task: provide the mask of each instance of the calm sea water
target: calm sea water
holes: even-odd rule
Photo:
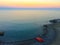
[[[33,34],[33,31],[35,33],[35,36],[36,34],[39,33],[38,31],[36,32],[34,28],[39,27],[40,25],[47,24],[49,20],[51,20],[51,19],[59,19],[60,18],[60,10],[0,10],[0,32],[1,30],[8,30],[9,29],[9,30],[24,30],[25,29],[25,30],[28,29],[29,30],[29,29],[32,30],[31,32],[31,35],[30,36],[32,35],[33,36],[32,34]],[[22,34],[22,31],[21,34],[20,33],[18,33],[19,35],[17,35],[17,37],[14,40],[16,39],[17,40],[18,39],[19,40],[20,38],[18,38],[20,34],[21,35],[22,34],[21,38],[23,38],[24,34]],[[27,36],[30,34],[30,32],[27,31],[27,32],[23,32],[26,33],[25,35],[27,34]],[[17,32],[11,33],[11,35],[13,34],[14,35]],[[7,41],[9,36],[6,37],[6,36],[3,39],[7,38]],[[42,33],[42,31],[39,32]],[[19,27],[21,27],[20,29]],[[34,30],[32,30],[33,28]],[[28,35],[27,33],[29,33]],[[12,36],[10,37],[11,38]],[[26,38],[26,35],[25,38]],[[23,24],[23,25],[22,24]],[[6,26],[7,26],[7,27]],[[23,27],[24,27],[24,28]],[[28,28],[27,28],[28,27]],[[34,31],[35,31],[35,32]],[[8,35],[8,34],[7,34]],[[28,38],[28,37],[27,38]]]
[[[60,18],[60,10],[0,10],[0,21],[8,22],[6,21],[15,23],[17,22],[18,23],[38,23],[42,24],[43,23],[47,23],[49,20],[54,19]]]

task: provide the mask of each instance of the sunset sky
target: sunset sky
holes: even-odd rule
[[[18,8],[60,8],[60,0],[0,0],[0,7],[5,7]]]

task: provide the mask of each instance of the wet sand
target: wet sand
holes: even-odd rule
[[[56,23],[58,24],[54,24],[53,26],[56,30],[57,31],[57,35],[55,41],[50,45],[60,45],[60,23]]]

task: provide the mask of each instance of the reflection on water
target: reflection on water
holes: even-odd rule
[[[53,11],[49,10],[3,10],[1,11],[0,12],[0,21],[3,21],[8,22],[6,21],[10,22],[14,22],[13,23],[17,22],[18,24],[18,22],[20,23],[24,23],[27,22],[25,23],[31,22],[36,23],[34,22],[40,23],[44,23],[51,19],[60,18],[60,11],[56,10],[58,11],[52,10]]]
[[[56,11],[56,10],[0,10],[0,27],[3,30],[2,27],[4,27],[4,30],[5,28],[7,29],[9,27],[10,28],[10,27],[14,27],[15,26],[17,28],[18,26],[20,27],[22,25],[22,27],[24,27],[26,23],[26,29],[28,27],[28,25],[31,25],[29,27],[37,27],[46,23],[48,23],[49,20],[51,20],[51,19],[60,18],[60,11],[58,10]],[[7,26],[7,28],[5,26]],[[16,29],[14,28],[14,30]],[[23,24],[23,25],[22,25]],[[20,25],[20,26],[19,25]]]
[[[30,39],[32,37],[32,38],[38,35],[38,34],[42,34],[43,31],[39,29],[41,28],[40,25],[45,24],[45,23],[48,23],[49,20],[51,20],[51,19],[60,18],[60,11],[57,10],[57,11],[56,10],[53,10],[51,11],[51,10],[2,10],[0,11],[0,31],[2,31],[2,30],[28,30],[28,31],[23,31],[22,32],[21,31],[19,33],[17,32],[17,34],[16,34],[16,31],[14,32],[15,31],[7,32],[7,34],[5,35],[5,37],[3,37],[3,40],[5,40],[5,41],[9,39],[9,40],[17,40],[17,39],[19,40],[19,39],[22,40],[22,39]],[[15,37],[13,38],[13,36]],[[26,35],[24,36],[24,35]],[[9,36],[11,36],[9,37]],[[5,38],[7,38],[5,39]],[[13,35],[12,35],[13,34]],[[15,35],[16,34],[16,35]],[[22,34],[22,35],[21,35]],[[6,35],[7,35],[7,36]],[[17,35],[17,36],[16,36]],[[19,36],[20,35],[20,36]],[[1,38],[1,37],[0,37]]]

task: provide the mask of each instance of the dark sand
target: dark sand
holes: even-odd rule
[[[55,41],[50,45],[60,45],[60,23],[56,24],[53,25],[53,26],[56,30],[57,31],[57,35]]]

